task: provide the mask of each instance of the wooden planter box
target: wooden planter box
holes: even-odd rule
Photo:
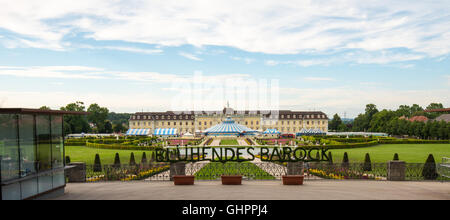
[[[174,175],[173,177],[174,185],[194,185],[194,181],[195,177],[190,175]]]
[[[283,177],[282,175],[283,185],[303,185],[304,176],[302,175],[284,175]]]
[[[223,175],[222,177],[221,175],[222,184],[225,185],[241,185],[242,183],[242,176],[240,175],[235,175],[229,176]]]

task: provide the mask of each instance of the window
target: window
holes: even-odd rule
[[[19,118],[19,131],[20,153],[21,157],[20,159],[21,173],[21,177],[24,177],[34,173],[36,173],[36,147],[34,139],[34,115],[21,115]]]
[[[37,156],[38,168],[39,171],[43,171],[51,169],[52,160],[51,153],[51,148],[50,125],[50,116],[48,115],[39,115],[37,116],[36,117],[36,126],[37,130],[36,132],[38,148]]]
[[[63,157],[63,153],[64,153],[63,148],[63,144],[62,123],[62,116],[51,116],[51,123],[52,143],[52,167],[55,168],[60,168],[64,166]]]
[[[18,138],[17,129],[17,116],[12,114],[2,114],[0,117],[0,147],[1,173],[1,177],[2,181],[14,179],[19,178],[19,153],[17,138]]]

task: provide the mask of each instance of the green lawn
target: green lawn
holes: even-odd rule
[[[223,139],[220,141],[220,145],[231,145],[238,146],[239,144],[237,140],[235,139]]]
[[[350,162],[363,162],[365,157],[365,153],[369,153],[372,162],[376,162],[383,163],[393,159],[394,154],[398,152],[399,159],[411,163],[424,163],[426,160],[429,154],[433,154],[434,157],[437,163],[442,162],[442,157],[450,157],[450,144],[388,144],[382,145],[362,148],[346,149],[341,149],[329,150],[332,154],[334,162],[342,162],[344,152],[347,152],[349,157]]]
[[[195,173],[195,178],[198,180],[213,180],[220,179],[221,175],[241,175],[251,179],[267,180],[276,179],[274,177],[257,166],[249,162],[240,162],[242,163],[234,162],[228,162],[224,163],[216,162],[211,162],[206,165],[201,169]]]
[[[119,153],[121,164],[128,164],[130,157],[132,151],[134,154],[136,163],[140,163],[142,157],[142,153],[146,151],[147,160],[149,160],[151,156],[152,151],[130,150],[124,150],[102,149],[90,148],[83,146],[65,146],[65,155],[70,156],[71,162],[86,162],[86,164],[94,164],[95,154],[99,154],[102,165],[114,164],[115,152]]]

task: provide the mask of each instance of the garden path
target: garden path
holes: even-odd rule
[[[247,142],[246,143],[245,138],[238,138],[237,140],[239,145],[242,146],[249,146]]]
[[[214,138],[211,144],[211,146],[220,146],[220,143],[221,139],[219,138]]]

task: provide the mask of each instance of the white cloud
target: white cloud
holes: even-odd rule
[[[254,62],[255,61],[256,61],[255,59],[246,57],[241,57],[231,56],[230,58],[234,60],[241,61],[245,62],[246,64],[250,64]]]
[[[395,48],[405,48],[413,52],[434,57],[450,53],[450,5],[447,0],[429,1],[409,1],[405,0],[391,1],[341,1],[331,4],[327,1],[298,1],[294,0],[278,1],[264,0],[243,2],[238,0],[208,1],[197,0],[183,1],[168,0],[164,1],[130,1],[84,0],[73,1],[65,0],[45,0],[35,1],[21,0],[9,1],[5,0],[0,2],[0,27],[18,34],[17,39],[8,39],[19,42],[14,46],[22,46],[44,48],[59,50],[64,48],[64,36],[81,32],[90,34],[86,36],[98,40],[114,40],[172,46],[188,44],[196,46],[210,45],[227,46],[241,49],[246,51],[273,54],[291,54],[351,49],[370,51],[377,51]],[[387,62],[381,59],[379,63]]]
[[[94,49],[99,50],[103,49],[110,50],[115,50],[129,52],[137,53],[150,54],[159,54],[163,52],[163,50],[161,49],[144,49],[135,47],[131,47],[113,46],[98,46],[84,45],[80,45],[79,48]]]
[[[193,54],[185,52],[179,52],[178,54],[181,56],[185,57],[192,60],[198,61],[202,61],[202,59]]]
[[[344,62],[362,64],[379,64],[398,63],[408,61],[419,60],[426,57],[422,54],[408,53],[404,53],[385,50],[381,51],[371,52],[364,52],[360,51],[341,53],[343,54],[337,54],[330,58],[317,58],[294,60],[266,60],[265,64],[269,66],[274,66],[282,64],[287,65],[295,65],[304,67],[317,66],[317,65],[324,66],[328,66],[332,64],[342,63]],[[400,65],[397,67],[404,68],[410,68],[415,66],[412,64],[407,64],[405,65]]]

